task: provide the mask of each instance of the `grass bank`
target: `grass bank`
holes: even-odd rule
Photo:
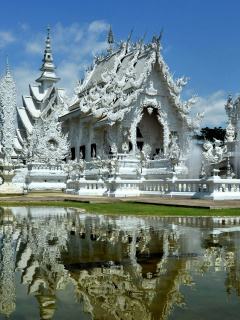
[[[32,206],[63,207],[69,207],[80,208],[84,209],[88,212],[110,214],[140,215],[148,215],[171,216],[240,216],[240,208],[232,209],[215,209],[191,208],[177,207],[157,205],[149,204],[129,203],[125,202],[117,203],[82,203],[67,201],[60,201],[38,202],[0,202],[0,207]]]

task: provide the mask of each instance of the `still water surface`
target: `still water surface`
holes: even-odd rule
[[[56,208],[1,208],[0,216],[0,319],[24,319],[28,320],[51,319],[66,320],[83,319],[105,320],[103,319],[146,320],[154,319],[183,320],[239,319],[240,309],[240,218],[180,218],[115,216],[98,214],[78,213],[74,209]]]

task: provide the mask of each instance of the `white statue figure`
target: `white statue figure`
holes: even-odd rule
[[[146,143],[143,145],[142,152],[144,155],[147,160],[150,156],[151,151],[152,149],[150,145]]]
[[[214,138],[214,146],[210,141],[206,140],[205,141],[203,147],[208,151],[204,152],[203,153],[204,156],[210,163],[215,164],[219,163],[223,160],[223,156],[227,151],[227,145],[221,146],[222,141]]]
[[[113,154],[117,154],[118,150],[117,151],[117,147],[115,143],[114,142],[111,146],[111,151]]]
[[[184,80],[184,76],[183,76],[180,78],[176,79],[176,82],[178,87],[185,86],[187,85],[188,80],[189,80],[191,79],[187,77],[185,83]]]
[[[178,161],[180,156],[180,149],[179,145],[178,138],[176,135],[172,135],[171,137],[171,141],[169,145],[169,158],[170,160],[173,165],[177,164]]]
[[[157,94],[157,90],[153,87],[153,81],[150,81],[149,86],[150,84],[149,89],[148,87],[146,91],[148,95],[156,95]]]
[[[200,174],[199,175],[199,179],[203,179],[206,178],[206,172],[204,166],[204,161],[202,161],[201,166]]]
[[[227,142],[233,142],[235,138],[236,133],[235,130],[234,126],[232,125],[231,120],[230,120],[227,125],[226,127],[226,131],[225,140]]]
[[[129,151],[129,146],[127,142],[125,141],[122,145],[122,150],[123,150],[125,154]]]
[[[204,116],[205,112],[205,111],[204,109],[202,113],[198,112],[192,121],[192,127],[195,132],[197,132],[199,130],[201,123],[202,120]]]

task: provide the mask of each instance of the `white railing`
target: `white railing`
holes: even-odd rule
[[[31,163],[27,165],[29,171],[34,170],[47,170],[56,171],[54,170],[58,171],[63,169],[63,165],[61,164],[57,164],[41,163]]]
[[[67,183],[67,187],[66,192],[69,193],[83,195],[103,195],[103,193],[107,190],[106,187],[106,186],[103,181],[99,180],[89,180],[81,179],[79,180],[68,180]]]
[[[140,178],[139,180],[128,179],[124,180],[119,178],[109,178],[104,181],[102,179],[90,180],[85,179],[73,180],[68,180],[66,192],[82,195],[94,194],[98,195],[115,196],[142,196],[140,195],[175,197],[215,199],[217,200],[226,199],[240,199],[240,179],[220,179],[218,176],[213,178],[205,179],[162,179],[144,180]]]

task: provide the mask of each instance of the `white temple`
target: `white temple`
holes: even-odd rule
[[[114,40],[111,27],[108,36],[109,49],[106,54],[94,57],[93,67],[86,71],[85,78],[77,83],[74,96],[71,101],[68,112],[59,118],[64,123],[64,130],[69,133],[69,138],[71,145],[71,155],[72,159],[80,160],[81,165],[76,170],[76,176],[83,175],[80,179],[73,177],[72,182],[68,184],[67,192],[72,192],[80,194],[93,194],[113,196],[140,195],[141,191],[137,184],[144,180],[171,178],[176,171],[179,177],[187,178],[188,174],[187,164],[190,148],[190,135],[199,129],[203,113],[198,113],[193,120],[189,114],[195,103],[195,96],[187,101],[181,101],[180,94],[188,79],[181,78],[174,80],[160,52],[162,48],[160,43],[161,35],[157,38],[154,34],[152,42],[144,44],[144,38],[137,42],[130,43],[131,34],[126,41],[122,41],[118,44],[118,48],[114,51]],[[95,185],[90,192],[86,181]]]
[[[43,74],[35,81],[40,84],[29,86],[30,96],[22,96],[23,106],[17,108],[17,137],[19,142],[17,150],[19,158],[27,165],[27,171],[26,176],[19,179],[25,178],[29,190],[60,190],[65,187],[66,175],[62,170],[62,160],[69,154],[69,144],[67,140],[67,135],[63,135],[61,129],[61,125],[58,121],[59,115],[67,108],[65,100],[65,89],[60,89],[56,87],[56,83],[60,80],[54,72],[56,68],[53,63],[53,59],[50,46],[49,32],[50,28],[48,26],[48,32],[46,44],[46,48],[44,54],[43,64],[40,70]],[[18,177],[15,181],[19,182]]]
[[[92,68],[86,72],[84,79],[77,84],[74,96],[66,114],[60,118],[68,128],[71,144],[72,158],[82,158],[89,162],[94,154],[100,156],[112,154],[115,148],[117,153],[125,154],[129,152],[135,154],[144,151],[149,158],[168,159],[169,145],[174,136],[181,149],[180,157],[182,161],[187,156],[189,145],[189,134],[199,128],[202,115],[198,114],[197,118],[193,120],[188,116],[195,102],[194,97],[188,101],[181,102],[180,95],[182,89],[187,83],[183,77],[174,81],[160,52],[162,48],[159,41],[155,36],[152,43],[143,44],[143,39],[130,45],[130,35],[127,41],[119,43],[117,50],[113,50],[113,36],[111,31],[108,37],[109,47],[108,54],[95,57]],[[165,161],[161,168],[167,166]]]
[[[66,98],[65,89],[56,88],[57,83],[60,79],[55,74],[48,27],[46,46],[40,77],[36,80],[37,84],[29,86],[30,92],[29,96],[23,96],[23,105],[16,108],[16,96],[15,87],[8,88],[11,75],[7,65],[7,74],[1,81],[1,110],[1,134],[3,158],[15,162],[15,171],[14,184],[29,190],[64,190],[69,193],[84,195],[125,196],[158,195],[210,198],[221,198],[224,191],[224,197],[233,198],[228,192],[238,193],[240,182],[230,176],[230,171],[220,176],[232,179],[229,184],[222,180],[220,186],[217,166],[229,156],[230,145],[235,138],[228,127],[226,138],[226,147],[222,148],[221,143],[217,141],[214,146],[206,141],[204,145],[206,150],[205,157],[214,168],[213,177],[206,177],[204,169],[199,167],[194,180],[188,171],[192,147],[191,136],[198,131],[204,112],[199,112],[192,118],[190,114],[195,102],[196,95],[187,101],[182,101],[180,96],[183,88],[189,79],[182,77],[174,80],[161,54],[162,47],[160,43],[162,31],[158,37],[153,36],[152,42],[144,44],[144,37],[139,41],[131,42],[131,33],[126,41],[121,41],[115,49],[113,32],[111,26],[107,39],[109,46],[107,52],[94,57],[93,65],[86,71],[84,79],[78,81],[72,99]],[[11,131],[4,122],[5,112],[11,114]],[[13,125],[17,109],[17,125],[16,130]],[[217,192],[222,194],[212,195]]]

